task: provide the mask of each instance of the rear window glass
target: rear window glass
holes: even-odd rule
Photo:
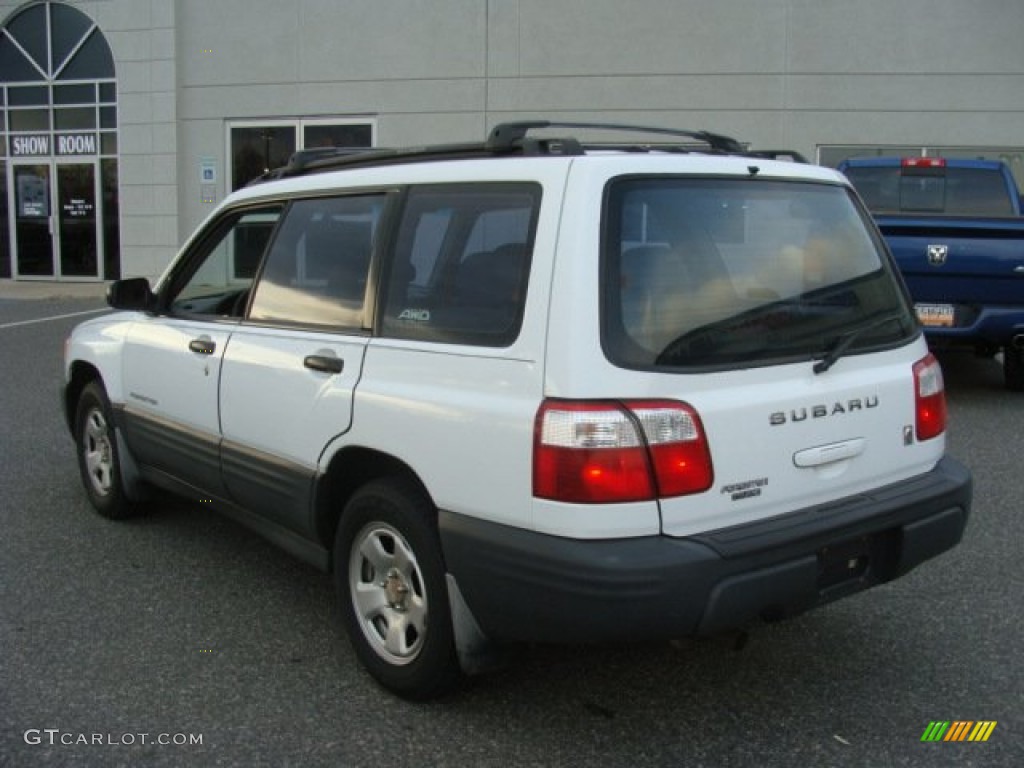
[[[416,187],[410,191],[400,225],[387,291],[382,328],[386,336],[417,340],[498,347],[510,345],[518,335],[524,311],[536,220],[540,201],[540,186],[533,184],[480,183]]]
[[[994,169],[960,168],[951,167],[935,168],[907,168],[889,166],[885,167],[850,167],[844,171],[872,212],[999,216],[1013,215],[1013,204],[1002,174]]]
[[[751,179],[657,178],[625,178],[611,183],[606,200],[603,255],[602,340],[610,361],[626,367],[732,367],[763,364],[785,358],[818,358],[852,332],[857,338],[843,344],[849,354],[899,343],[915,332],[915,324],[889,265],[850,194],[841,186]]]

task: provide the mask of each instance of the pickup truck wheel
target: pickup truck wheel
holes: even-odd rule
[[[75,438],[78,463],[84,487],[92,505],[102,516],[112,519],[121,519],[131,516],[136,510],[135,504],[127,498],[122,481],[119,454],[115,436],[110,405],[102,384],[94,380],[84,387],[77,403],[75,421]]]
[[[443,561],[435,523],[436,509],[412,483],[400,478],[373,481],[356,492],[344,509],[335,542],[335,580],[346,630],[360,662],[383,687],[409,699],[426,699],[440,695],[452,687],[459,677]]]
[[[1024,348],[1007,345],[1004,349],[1003,353],[1004,359],[1004,378],[1006,388],[1012,391],[1024,391]]]

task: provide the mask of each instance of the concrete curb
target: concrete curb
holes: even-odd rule
[[[7,279],[0,279],[0,299],[23,300],[68,299],[94,299],[101,300],[105,298],[108,282],[78,283],[43,281],[18,281]]]

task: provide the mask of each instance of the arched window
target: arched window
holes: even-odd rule
[[[0,276],[99,279],[117,276],[119,269],[117,178],[117,116],[115,66],[111,49],[96,23],[79,9],[63,3],[46,1],[30,3],[11,14],[0,29],[0,127],[2,172],[0,178]]]
[[[114,79],[114,64],[109,46],[94,22],[76,8],[57,2],[45,2],[29,6],[15,13],[5,24],[0,42],[0,80],[7,82],[90,80]]]

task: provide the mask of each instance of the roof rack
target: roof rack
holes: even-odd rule
[[[808,164],[809,162],[803,154],[794,150],[782,149],[767,149],[763,150],[752,150],[745,153],[746,156],[777,160],[787,160],[795,163]]]
[[[713,151],[732,154],[743,154],[747,150],[741,143],[730,137],[705,131],[693,131],[669,128],[610,123],[562,122],[542,121],[538,120],[499,124],[492,130],[487,142],[488,146],[494,148],[506,148],[525,141],[529,131],[536,129],[565,128],[639,133],[687,138],[706,144]]]
[[[587,150],[609,149],[638,152],[660,151],[682,153],[695,151],[768,158],[788,157],[798,162],[806,162],[799,153],[788,150],[750,151],[736,139],[712,132],[610,123],[562,122],[536,120],[503,123],[494,127],[485,142],[437,145],[396,149],[339,147],[304,150],[294,153],[286,166],[269,171],[251,183],[347,168],[379,166],[415,162],[509,156],[572,156],[585,154]],[[581,129],[636,133],[687,139],[707,146],[706,151],[689,144],[674,143],[634,144],[619,142],[603,144],[584,144],[574,137],[544,138],[529,136],[532,131],[552,128]]]

